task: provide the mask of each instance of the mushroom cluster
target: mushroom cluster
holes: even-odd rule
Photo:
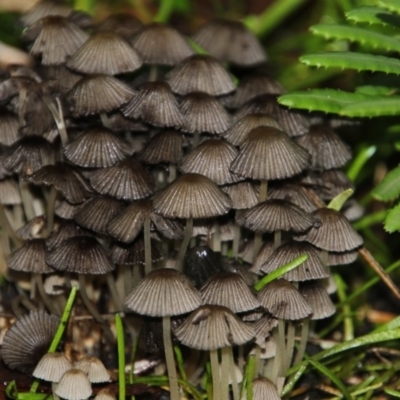
[[[267,56],[257,39],[239,22],[216,19],[207,23],[191,37],[195,47],[173,27],[159,23],[144,25],[131,15],[112,15],[97,25],[88,16],[58,2],[42,1],[22,17],[24,43],[35,61],[35,67],[9,66],[0,80],[0,245],[8,265],[1,271],[20,293],[18,309],[46,307],[55,316],[62,312],[67,288],[78,281],[83,313],[89,312],[102,331],[101,342],[115,343],[115,336],[105,314],[125,310],[130,343],[136,340],[141,329],[140,352],[165,357],[172,400],[180,399],[179,376],[198,385],[207,368],[203,352],[210,353],[214,399],[240,399],[239,387],[245,363],[254,356],[254,398],[279,398],[287,369],[303,359],[309,332],[309,321],[329,317],[336,311],[328,293],[331,266],[353,263],[363,240],[348,222],[359,215],[358,205],[348,205],[345,215],[324,205],[353,185],[339,169],[351,159],[351,152],[327,122],[319,117],[310,118],[279,105],[276,98],[285,90],[267,71]],[[306,262],[255,292],[256,281],[304,254],[309,255]],[[7,336],[12,337],[12,331],[3,339],[3,360],[10,368],[24,368],[24,361],[17,362]],[[185,378],[175,365],[173,344],[179,342],[187,355],[184,364]],[[65,399],[63,376],[54,392]],[[72,368],[69,373],[82,380],[80,371]],[[295,352],[295,336],[302,336]]]

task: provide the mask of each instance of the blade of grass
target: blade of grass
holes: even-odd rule
[[[376,146],[366,146],[368,147],[364,147],[360,150],[347,169],[347,175],[350,180],[354,181],[356,180],[367,161],[375,154],[376,150]]]
[[[125,400],[126,396],[125,368],[125,355],[124,334],[124,330],[122,320],[120,314],[116,314],[115,318],[116,324],[117,337],[118,357],[118,378],[119,396],[119,400]]]
[[[354,339],[354,328],[353,321],[351,317],[351,309],[348,303],[344,303],[342,313],[344,316],[344,340],[346,341]],[[347,287],[341,276],[335,273],[333,276],[335,282],[337,286],[337,293],[340,301],[342,302],[346,300],[346,291]]]

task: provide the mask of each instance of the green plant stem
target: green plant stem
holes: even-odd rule
[[[183,381],[187,381],[187,378],[184,366],[184,362],[183,360],[182,353],[179,346],[177,345],[175,346],[174,347],[174,351],[177,363],[179,373],[180,373],[181,378]]]
[[[348,303],[343,305],[344,323],[344,340],[346,341],[354,339],[354,330],[353,321],[351,315],[351,309]],[[337,288],[337,293],[340,301],[344,301],[346,298],[346,286],[342,278],[337,274],[333,275]]]
[[[247,382],[246,386],[247,400],[252,400],[253,398],[253,382],[255,370],[255,358],[253,355],[249,356],[246,368],[246,382]]]
[[[69,317],[71,312],[76,295],[78,289],[75,285],[72,288],[65,307],[55,334],[48,350],[49,353],[55,352],[59,344],[65,330],[67,326]],[[37,389],[39,385],[39,381],[35,380],[32,384],[30,389],[30,393],[36,393]]]
[[[126,396],[126,392],[125,369],[125,353],[124,334],[124,330],[122,320],[120,314],[116,314],[115,317],[117,336],[118,358],[118,378],[119,396],[119,400],[125,400]]]
[[[307,344],[308,339],[309,329],[310,320],[308,319],[302,321],[301,335],[300,344],[297,351],[293,365],[300,363],[303,359],[305,352]]]
[[[160,6],[157,14],[154,18],[155,23],[156,22],[160,22],[165,23],[169,20],[171,14],[172,14],[174,7],[174,0],[161,0],[160,2]]]

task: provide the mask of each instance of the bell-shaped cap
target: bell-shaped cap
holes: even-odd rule
[[[321,249],[334,252],[342,252],[356,249],[362,246],[363,242],[362,238],[354,229],[346,218],[338,211],[328,208],[320,208],[312,213],[313,216],[319,219],[321,223],[319,227],[312,227],[309,231],[302,235],[297,236],[295,239],[301,241],[306,241]]]
[[[167,76],[167,80],[170,85],[173,92],[182,95],[195,92],[204,92],[212,96],[220,96],[231,92],[235,90],[235,86],[229,74],[219,62],[211,56],[203,55],[194,55],[187,58],[174,68]]]
[[[273,400],[281,400],[281,396],[280,396],[277,388],[272,381],[264,377],[260,377],[253,380],[253,400],[266,400],[264,399]],[[241,399],[244,400],[244,398]]]
[[[193,36],[193,40],[206,50],[210,54],[219,60],[224,62],[228,62],[241,67],[251,67],[267,61],[267,57],[263,48],[257,38],[242,22],[222,19],[213,19],[206,24]]]
[[[156,193],[153,198],[153,205],[155,212],[160,214],[168,218],[181,218],[185,219],[190,218],[209,218],[225,214],[228,212],[231,206],[231,202],[227,195],[221,191],[215,183],[205,176],[197,174],[190,173],[188,174],[183,174],[161,191]]]
[[[231,171],[246,178],[261,180],[265,180],[284,179],[299,174],[308,167],[309,163],[310,155],[305,149],[293,142],[284,132],[272,127],[259,127],[254,129],[248,134],[247,138],[240,147],[240,152],[231,165]]]
[[[30,220],[15,232],[17,236],[24,240],[38,239],[42,236],[43,230],[47,225],[47,219],[45,215],[40,215],[35,217]]]
[[[258,197],[259,185],[256,185],[251,182],[239,182],[221,187],[222,191],[223,191],[228,195],[232,202],[232,208],[238,210],[243,209],[247,209],[254,206],[258,203]]]
[[[18,205],[22,202],[20,190],[17,181],[12,178],[7,179],[0,180],[0,203],[3,205]]]
[[[306,318],[311,315],[312,309],[294,286],[290,283],[282,279],[278,279],[268,284],[258,293],[258,299],[263,307],[271,314],[275,317],[284,320],[293,321]]]
[[[98,24],[97,29],[99,31],[112,31],[128,40],[130,40],[143,26],[142,22],[133,15],[125,13],[115,13],[117,14],[112,14],[107,17]]]
[[[52,382],[57,383],[65,372],[72,367],[71,363],[63,353],[55,352],[50,353],[46,353],[40,360],[32,374],[36,378]]]
[[[173,66],[179,63],[188,57],[194,54],[194,52],[185,39],[179,32],[170,26],[158,23],[152,23],[145,26],[136,34],[132,40],[132,44],[136,50],[140,53],[145,64],[154,65],[160,65]]]
[[[33,7],[31,7],[28,11],[22,15],[21,20],[22,24],[26,27],[29,27],[42,18],[49,16],[60,16],[67,17],[73,12],[72,8],[64,3],[48,0],[37,2]]]
[[[21,136],[19,130],[19,124],[17,115],[7,110],[1,110],[0,115],[0,145],[10,146],[20,139]]]
[[[88,398],[92,395],[92,390],[90,382],[87,375],[79,369],[71,368],[63,374],[55,390],[55,394],[62,398],[66,400],[84,400]]]
[[[241,210],[236,213],[236,222],[241,226],[256,232],[264,233],[265,232],[274,232],[277,230],[299,232],[304,232],[314,226],[319,226],[320,224],[318,217],[307,213],[302,209],[289,201],[281,200],[268,200],[246,210]]]
[[[203,305],[189,315],[189,316],[179,327],[174,330],[175,335],[181,343],[191,348],[202,350],[213,350],[229,346],[241,345],[250,341],[255,335],[254,329],[240,320],[231,310],[225,307],[213,305]]]
[[[65,240],[78,236],[91,236],[88,232],[77,225],[74,221],[68,220],[62,220],[56,223],[53,231],[46,241],[46,246],[50,251],[57,247]]]
[[[110,375],[102,362],[99,358],[91,356],[85,356],[80,359],[74,363],[74,367],[83,371],[88,376],[90,383],[95,383],[108,382],[110,379]]]
[[[185,276],[176,270],[167,268],[162,268],[149,273],[126,298],[125,303],[128,308],[139,314],[148,316],[159,317],[179,315],[185,314],[192,311],[201,305],[201,296]],[[153,294],[149,297],[149,293]]]
[[[236,176],[229,171],[230,165],[239,152],[235,147],[220,139],[210,139],[203,142],[183,158],[180,168],[184,173],[197,173],[208,177],[218,185],[222,185],[232,183],[238,181],[239,177]]]
[[[66,64],[69,68],[80,73],[87,74],[100,74],[115,75],[134,71],[138,69],[142,66],[142,62],[141,58],[137,52],[125,39],[114,32],[110,31],[99,31],[89,38],[76,52]]]
[[[313,311],[311,318],[313,320],[317,320],[327,318],[335,314],[336,310],[335,306],[329,296],[326,290],[322,284],[318,282],[306,282],[301,284],[299,289],[300,293],[311,307]]]

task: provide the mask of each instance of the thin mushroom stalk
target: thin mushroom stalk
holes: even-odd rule
[[[218,357],[218,351],[219,350],[215,349],[214,350],[210,350],[210,361],[212,374],[213,390],[213,400],[222,399],[221,396],[220,377],[220,371]]]
[[[42,275],[38,273],[35,273],[34,276],[35,282],[39,292],[40,296],[48,310],[49,310],[51,314],[57,315],[61,315],[60,311],[59,311],[45,291],[44,289]]]
[[[145,257],[145,275],[146,275],[151,272],[152,268],[151,249],[150,225],[150,218],[151,217],[147,216],[144,222],[144,237]]]
[[[178,270],[182,270],[184,257],[191,238],[192,237],[193,225],[193,218],[189,217],[186,222],[185,235],[180,248],[178,255],[177,262],[177,268]]]
[[[229,378],[232,372],[230,368],[231,368],[229,358],[230,348],[228,347],[224,347],[220,350],[221,352],[221,382],[222,394],[221,399],[225,400],[229,398]]]
[[[293,365],[300,363],[303,359],[305,352],[307,344],[309,333],[310,319],[305,319],[307,320],[303,320],[303,322],[301,332],[301,337],[299,346],[294,360]]]
[[[268,181],[266,180],[262,180],[260,184],[260,188],[258,202],[261,203],[267,200]],[[262,233],[255,233],[254,241],[253,260],[254,261],[257,256],[260,249],[262,245]]]

